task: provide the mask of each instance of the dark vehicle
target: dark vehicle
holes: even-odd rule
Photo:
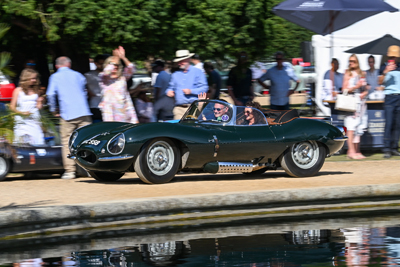
[[[24,145],[10,145],[4,142],[0,144],[0,181],[5,180],[8,173],[33,173],[42,172],[61,173],[64,171],[61,152],[61,146],[44,145],[40,146]]]
[[[159,123],[137,124],[114,122],[98,123],[83,127],[73,132],[69,140],[70,156],[97,181],[116,181],[126,173],[135,171],[143,182],[151,184],[159,184],[171,181],[179,170],[186,171],[213,173],[260,173],[281,167],[290,175],[296,177],[314,176],[320,170],[326,158],[341,149],[346,139],[344,131],[325,122],[316,120],[299,118],[296,110],[279,111],[267,110],[262,111],[247,107],[239,107],[219,100],[200,100],[193,103],[178,123]]]

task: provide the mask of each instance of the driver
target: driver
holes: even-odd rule
[[[215,118],[214,119],[218,121],[227,121],[229,118],[227,112],[228,114],[228,106],[225,105],[220,103],[215,103],[213,109],[213,113]]]
[[[202,119],[205,120],[209,120],[224,121],[228,121],[229,119],[229,108],[228,106],[221,103],[215,103],[213,109],[213,117],[207,116],[209,115],[202,114]],[[202,94],[199,94],[198,97],[199,100],[203,100],[208,99],[206,93]],[[221,99],[217,99],[220,101],[226,102],[228,101]],[[202,106],[202,103],[198,104]]]

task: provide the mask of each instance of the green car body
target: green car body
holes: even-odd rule
[[[325,122],[317,120],[298,118],[296,111],[286,111],[282,112],[268,111],[261,112],[256,109],[249,110],[261,117],[260,124],[247,125],[246,117],[243,113],[245,108],[214,100],[194,102],[183,117],[178,123],[170,123],[162,122],[143,124],[137,124],[114,122],[108,122],[98,123],[83,127],[75,131],[70,138],[70,156],[93,177],[100,181],[114,181],[120,178],[125,172],[136,171],[139,177],[146,183],[164,183],[170,181],[178,171],[189,171],[219,173],[226,172],[260,173],[270,169],[282,167],[291,175],[297,177],[314,175],[321,168],[325,158],[333,154],[341,149],[346,139],[342,130]],[[206,116],[215,116],[211,112],[219,109],[213,108],[216,104],[225,105],[228,112],[224,116],[207,119]]]

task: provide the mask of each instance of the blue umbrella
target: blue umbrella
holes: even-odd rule
[[[385,11],[394,12],[399,10],[381,0],[287,0],[273,7],[272,11],[277,15],[285,19],[321,35],[331,34],[333,32],[346,27],[356,22],[368,17]],[[333,37],[331,40],[331,47],[333,47]]]

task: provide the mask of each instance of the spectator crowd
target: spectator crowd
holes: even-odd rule
[[[43,133],[41,129],[39,111],[46,100],[51,112],[60,119],[60,131],[64,159],[69,152],[67,143],[74,130],[87,124],[105,121],[114,121],[134,123],[144,123],[167,120],[180,119],[192,102],[200,98],[220,99],[222,79],[211,62],[202,62],[200,56],[187,50],[176,50],[173,68],[166,68],[166,63],[161,60],[154,60],[151,65],[154,80],[153,84],[152,101],[148,95],[148,90],[140,84],[130,91],[127,84],[136,70],[135,65],[126,57],[124,48],[120,46],[112,51],[112,55],[97,55],[91,63],[92,70],[83,75],[71,69],[71,60],[65,56],[57,58],[55,64],[57,71],[49,77],[47,90],[41,87],[38,72],[34,69],[35,63],[29,61],[19,77],[18,86],[14,92],[10,107],[17,114],[16,121],[25,121],[14,128],[16,142],[43,144]],[[388,62],[382,66],[380,70],[375,69],[375,60],[373,56],[368,57],[369,70],[365,71],[360,70],[357,55],[350,55],[348,69],[343,74],[339,72],[339,61],[333,57],[330,69],[324,74],[324,99],[333,99],[343,92],[354,95],[357,99],[357,109],[353,112],[346,112],[344,121],[348,137],[348,147],[347,156],[352,159],[361,159],[365,157],[360,150],[360,138],[367,128],[366,99],[379,92],[385,92],[385,112],[386,116],[384,157],[388,158],[394,155],[400,155],[397,149],[400,131],[400,65],[396,61],[400,56],[399,46],[391,46],[388,50]],[[254,107],[253,97],[264,88],[269,89],[271,110],[289,110],[289,97],[302,83],[298,76],[302,66],[290,67],[284,62],[285,58],[283,52],[276,52],[275,57],[276,64],[268,70],[256,67],[257,62],[250,67],[247,52],[239,52],[236,65],[230,69],[226,83],[229,95],[236,106]],[[75,177],[75,167],[72,160],[64,160],[65,173],[61,178],[70,179]],[[265,81],[271,82],[268,87]]]

